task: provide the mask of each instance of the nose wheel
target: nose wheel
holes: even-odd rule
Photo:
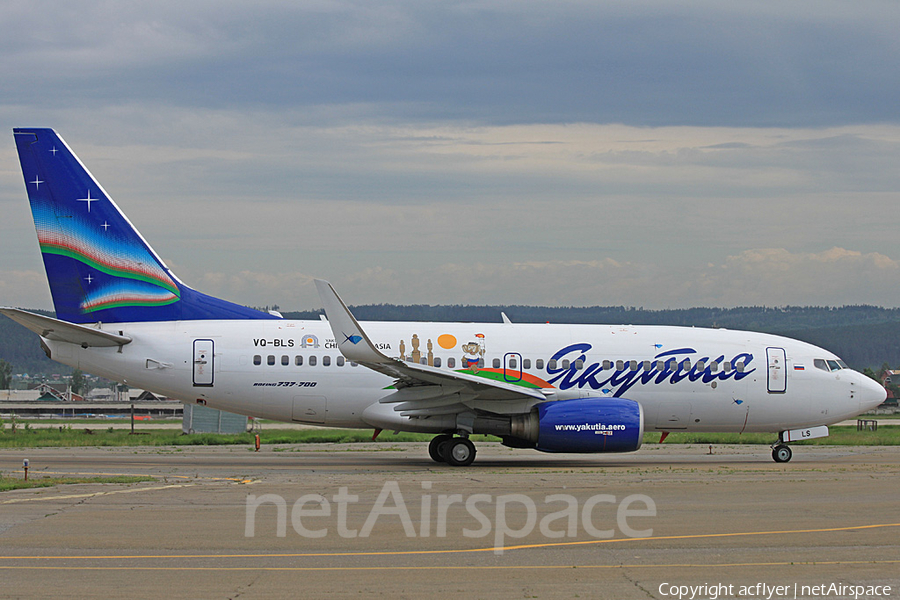
[[[446,463],[451,466],[467,466],[471,465],[475,458],[476,452],[475,446],[468,438],[462,437],[455,437],[449,434],[441,434],[432,439],[428,448],[430,457],[436,462],[441,462]]]
[[[781,463],[785,463],[791,460],[792,456],[792,450],[788,445],[784,444],[778,444],[773,447],[772,452],[772,456],[775,462]]]

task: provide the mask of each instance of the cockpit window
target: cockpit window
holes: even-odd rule
[[[814,366],[825,371],[838,371],[844,369],[849,369],[849,367],[843,360],[836,360],[814,359]]]

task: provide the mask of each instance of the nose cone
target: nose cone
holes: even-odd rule
[[[884,402],[887,397],[887,391],[882,385],[866,376],[860,376],[858,399],[860,404],[860,412],[866,412],[875,408]]]

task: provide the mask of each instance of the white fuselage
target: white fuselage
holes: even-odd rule
[[[774,432],[834,423],[868,410],[885,399],[882,387],[856,371],[834,367],[838,357],[816,346],[778,336],[740,331],[658,326],[428,323],[424,322],[361,322],[372,342],[386,355],[452,370],[465,369],[467,358],[484,361],[476,373],[502,381],[539,388],[547,399],[622,397],[641,403],[647,431]],[[393,379],[344,359],[326,321],[259,320],[251,321],[208,320],[103,324],[102,330],[125,334],[134,340],[121,348],[83,348],[70,344],[45,340],[53,359],[105,377],[182,400],[255,417],[339,427],[434,431],[447,429],[440,419],[410,419],[379,400],[392,392]],[[479,347],[474,354],[459,351],[469,341]],[[534,401],[503,412],[528,412]]]

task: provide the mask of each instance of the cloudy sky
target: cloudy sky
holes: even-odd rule
[[[872,304],[900,305],[900,2],[561,1],[318,1],[192,2],[17,2],[0,4],[0,128],[8,133],[0,148],[0,304],[44,308],[51,306],[11,133],[14,126],[50,126],[59,132],[181,279],[196,288],[242,303],[295,309],[318,308],[312,277],[328,278],[349,303],[624,305],[649,307]]]

